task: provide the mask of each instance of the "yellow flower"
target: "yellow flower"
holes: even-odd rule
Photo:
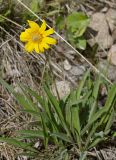
[[[47,30],[46,29],[46,23],[43,19],[43,22],[41,26],[41,27],[36,23],[33,21],[28,20],[28,21],[30,28],[26,29],[25,31],[20,34],[20,39],[22,42],[26,42],[25,49],[26,51],[31,52],[34,50],[38,53],[44,52],[44,49],[49,49],[50,47],[50,45],[52,45],[56,44],[56,40],[54,38],[48,37],[50,35],[54,33],[54,32],[53,28],[51,28]]]

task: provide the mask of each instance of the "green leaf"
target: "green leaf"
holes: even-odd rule
[[[108,98],[107,99],[104,107],[107,112],[110,108],[110,107],[114,107],[112,106],[114,99],[116,102],[116,84],[113,84],[111,87],[111,88],[108,94]]]
[[[82,38],[78,38],[76,46],[77,46],[77,48],[84,50],[86,49],[86,40],[85,39],[81,37]]]
[[[34,1],[36,0],[31,0],[31,2],[30,7],[32,11],[36,13],[40,11],[41,6],[41,2],[40,1],[42,0],[38,0]]]
[[[115,117],[115,113],[114,108],[110,111],[109,115],[110,114],[108,117],[108,120],[105,128],[105,132],[110,129],[113,123]]]
[[[45,96],[45,98],[38,95],[36,92],[29,88],[26,88],[26,89],[29,93],[30,95],[34,97],[37,101],[38,102],[39,102],[43,111],[44,116],[43,116],[45,120],[46,125],[48,126],[50,131],[55,132],[59,131],[60,128],[59,127],[57,122],[56,121],[54,114],[55,114],[52,109],[50,103],[48,103],[46,99],[47,99]],[[57,139],[55,138],[53,139],[55,143],[57,143]],[[36,113],[34,113],[35,115],[36,117]]]
[[[85,159],[87,155],[87,151],[85,151],[85,152],[80,154],[80,156],[79,160],[85,160]]]
[[[78,104],[76,108],[73,108],[72,113],[72,119],[73,127],[77,130],[79,135],[80,135],[80,129],[81,131],[79,116],[79,111]],[[87,71],[84,75],[81,81],[77,90],[76,95],[74,95],[77,101],[81,100],[80,99],[82,90],[84,86],[86,80],[89,74],[89,71]]]
[[[55,136],[59,138],[64,141],[72,143],[71,142],[71,140],[66,134],[62,133],[53,133],[49,135],[51,136]]]
[[[81,142],[80,137],[81,139],[80,134],[81,128],[80,124],[79,109],[79,105],[78,104],[76,105],[71,108],[71,121],[72,125],[71,123],[72,128],[76,130],[76,138],[78,142],[80,148],[81,143],[80,140]],[[84,85],[89,74],[89,72],[90,74],[89,69],[84,75],[81,81],[77,90],[76,91],[75,93],[74,91],[70,98],[72,102],[73,101],[77,101],[77,102],[81,99],[81,95]]]
[[[89,121],[83,129],[82,129],[81,133],[82,137],[83,135],[86,131],[97,119],[101,118],[102,115],[106,113],[106,112],[105,108],[103,108],[101,109],[93,115],[95,116],[93,118],[92,116],[90,123]]]
[[[29,151],[30,152],[27,151],[25,152],[23,152],[19,154],[16,155],[20,156],[24,156],[32,158],[30,157],[34,158],[32,157],[37,157],[38,153],[36,153]]]
[[[60,16],[56,18],[56,25],[57,27],[60,31],[64,29],[65,25],[63,16]]]
[[[93,136],[96,132],[96,130],[99,124],[99,122],[98,122],[94,124],[91,128],[89,132],[87,137],[86,138],[85,143],[84,150],[88,150],[89,144],[90,143]],[[102,133],[103,133],[103,132],[102,131]]]
[[[37,150],[30,146],[28,142],[28,144],[17,140],[13,138],[8,138],[0,137],[0,140],[1,142],[5,142],[11,145],[24,149],[29,150],[33,152],[37,152]]]
[[[16,91],[12,88],[14,87],[12,87],[2,79],[0,77],[0,82],[9,92],[13,94],[18,103],[24,107],[25,109],[30,110],[31,109],[32,110],[36,110],[37,112],[37,108],[33,103],[29,97],[22,93],[22,94],[15,92]]]
[[[74,12],[68,16],[67,19],[67,28],[72,30],[70,31],[72,32],[76,32],[76,37],[78,37],[82,36],[86,29],[89,23],[89,18],[82,12]]]
[[[29,136],[35,138],[42,138],[43,140],[44,136],[44,135],[42,131],[38,130],[21,130],[17,131],[17,133],[22,135]]]
[[[80,49],[85,50],[86,46],[86,41],[83,37],[83,35],[85,32],[90,20],[89,19],[84,13],[80,12],[74,12],[68,16],[66,22],[67,30],[67,34],[66,32],[67,37],[71,44],[75,46],[75,47]]]
[[[49,131],[46,124],[45,118],[43,113],[41,113],[42,124],[43,128],[44,140],[44,145],[46,149],[48,145],[48,133]]]
[[[44,85],[44,89],[46,93],[48,98],[52,105],[58,117],[60,122],[61,122],[61,124],[67,132],[69,134],[70,134],[69,130],[66,123],[65,124],[65,119],[64,119],[62,111],[60,106],[55,96],[52,95],[52,94],[46,85]]]
[[[113,137],[116,137],[116,132],[114,132],[113,135]]]
[[[104,138],[98,137],[89,145],[88,149],[90,149],[97,145],[98,143],[104,140]]]
[[[49,109],[47,100],[43,97],[42,97],[39,95],[37,95],[39,94],[30,88],[25,88],[29,94],[35,98],[38,103],[39,101],[40,106],[41,104],[42,109],[45,109],[46,112],[49,116],[49,118],[51,114]]]
[[[11,86],[2,79],[0,77],[0,82],[10,93],[14,94],[15,92],[12,86]]]
[[[28,109],[30,110],[28,110],[24,109],[20,111],[23,112],[29,113],[33,115],[35,118],[35,116],[38,117],[40,116],[40,112],[39,112],[32,110]]]
[[[52,11],[51,11],[47,13],[46,12],[46,16],[52,16],[59,13],[61,11],[59,10],[54,10]]]
[[[91,122],[90,120],[82,130],[81,135],[83,135],[90,126],[96,121],[100,118],[101,119],[99,123],[100,123],[101,126],[101,123],[104,123],[104,117],[105,119],[107,115],[110,110],[109,109],[115,106],[114,105],[113,103],[115,99],[116,101],[115,96],[116,98],[116,84],[115,84],[113,85],[112,86],[108,94],[108,96],[104,107],[95,113],[93,117],[92,115]]]
[[[94,113],[96,112],[97,108],[97,99],[99,91],[99,89],[101,82],[101,78],[99,74],[96,81],[94,84],[93,92],[92,95],[91,100],[92,98],[91,103],[93,105],[89,106],[91,107],[89,113],[89,117],[88,122],[91,121],[91,118],[94,117]]]
[[[31,100],[26,97],[26,96],[19,93],[15,93],[14,96],[18,102],[23,108],[24,106],[24,109],[29,110],[33,110],[34,111],[36,107],[34,105],[31,101]]]

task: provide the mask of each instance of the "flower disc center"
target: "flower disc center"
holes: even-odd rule
[[[32,36],[32,40],[35,42],[37,42],[41,40],[42,36],[40,34],[36,34]]]

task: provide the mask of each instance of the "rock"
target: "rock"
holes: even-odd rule
[[[115,31],[114,30],[116,27],[116,10],[114,9],[112,9],[110,8],[107,13],[106,16],[107,21],[111,31]]]
[[[108,74],[107,75],[108,79],[114,82],[116,82],[116,66],[115,66],[108,64],[107,60],[103,60],[103,59],[99,62],[98,66],[99,70],[104,73],[104,72]]]
[[[78,65],[76,66],[72,66],[71,71],[70,69],[70,74],[73,76],[79,76],[83,75],[84,71],[85,71],[85,67]]]
[[[26,156],[21,156],[23,155],[19,156],[18,155],[18,160],[28,160],[28,157]]]
[[[109,63],[114,64],[112,65],[116,65],[116,44],[114,45],[113,45],[109,51],[108,55],[108,59]]]
[[[64,69],[66,70],[70,70],[71,68],[71,66],[68,60],[65,60],[64,63]]]
[[[112,37],[115,44],[116,41],[116,29],[115,29],[112,34]]]
[[[101,11],[102,13],[106,13],[108,11],[108,7],[104,7]]]
[[[113,40],[110,34],[109,33],[109,28],[107,23],[105,14],[103,13],[98,12],[98,13],[93,14],[91,18],[91,20],[89,26],[92,30],[96,31],[97,33],[95,37],[93,36],[90,40],[89,38],[88,43],[91,45],[89,46],[93,46],[96,42],[97,43],[104,49],[106,49],[110,48],[113,43]]]
[[[59,97],[62,98],[70,93],[70,83],[67,81],[58,81],[57,80],[56,85],[59,95]],[[57,94],[55,86],[53,84],[52,89],[53,93],[57,98]]]

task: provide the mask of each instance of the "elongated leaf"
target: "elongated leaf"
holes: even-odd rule
[[[85,141],[85,143],[84,150],[88,150],[89,144],[91,141],[91,139],[96,132],[97,127],[99,126],[99,122],[98,122],[94,124],[89,132],[87,137]]]
[[[98,77],[96,81],[93,89],[92,97],[93,101],[92,99],[93,102],[90,102],[94,104],[91,106],[91,107],[89,115],[89,120],[87,121],[91,121],[91,119],[94,115],[95,112],[97,108],[97,99],[99,91],[99,89],[101,82],[101,78],[98,74]]]
[[[85,153],[81,153],[79,160],[85,160],[85,159],[87,155],[87,151],[83,152]]]
[[[34,111],[36,107],[34,105],[31,101],[31,104],[29,99],[27,99],[27,97],[25,95],[17,93],[15,93],[14,96],[18,102],[22,107],[24,107],[25,110],[33,110]]]
[[[108,94],[108,98],[107,99],[104,107],[106,110],[107,112],[109,110],[112,105],[113,101],[116,100],[116,84],[113,84]]]
[[[24,109],[20,111],[23,112],[29,113],[33,115],[35,118],[35,116],[38,117],[40,116],[40,112],[35,111],[31,110],[28,110]]]
[[[46,149],[48,145],[48,134],[49,130],[48,129],[44,118],[45,118],[43,113],[41,113],[41,116],[43,128],[44,140],[44,144]]]
[[[116,132],[114,132],[113,135],[113,137],[116,137]]]
[[[39,104],[40,104],[42,109],[44,109],[43,113],[44,111],[44,120],[45,118],[48,126],[49,123],[49,130],[51,130],[53,132],[58,132],[59,131],[59,127],[54,116],[54,113],[51,108],[50,104],[48,104],[47,100],[44,98],[38,95],[37,92],[36,92],[29,88],[26,88],[26,89],[30,95],[34,97]],[[57,139],[56,138],[54,139],[55,143],[57,143]],[[33,114],[36,116],[36,113]]]
[[[61,133],[53,133],[49,136],[55,136],[63,140],[64,141],[72,143],[70,142],[72,142],[70,138],[65,134]]]
[[[112,88],[109,90],[107,99],[104,107],[106,111],[106,113],[103,117],[102,116],[101,123],[107,123],[107,122],[109,118],[109,114],[116,104],[116,84],[114,84],[110,87]]]
[[[30,152],[27,151],[25,152],[23,152],[19,154],[16,155],[20,156],[24,156],[32,158],[30,157],[34,158],[32,157],[37,157],[38,153],[36,153],[29,151]]]
[[[115,117],[115,112],[113,108],[110,113],[110,116],[108,117],[108,121],[105,128],[105,132],[110,129],[113,123],[113,121]]]
[[[57,100],[51,93],[46,85],[44,85],[44,89],[51,103],[52,103],[55,110],[59,117],[60,118],[64,119],[63,118],[63,115],[61,109]]]
[[[89,149],[93,148],[95,146],[100,142],[104,140],[104,138],[98,137],[90,144],[91,145],[87,148]]]
[[[90,73],[90,70],[86,71],[86,72],[83,77],[79,85],[77,92],[77,99],[79,99],[83,88],[86,80],[88,77]]]
[[[14,92],[16,91],[12,88],[14,87],[12,87],[2,79],[0,77],[0,82],[9,92],[13,94],[18,103],[24,107],[24,108],[29,110],[30,109],[34,110],[36,107],[35,105],[34,107],[34,105],[29,98],[26,97],[26,95],[21,94]]]
[[[46,110],[44,111],[48,114],[49,118],[51,115],[48,105],[48,103],[46,99],[37,94],[37,92],[36,92],[30,88],[26,88],[26,89],[30,95],[34,97],[41,106],[43,110],[44,109]]]
[[[77,131],[80,136],[80,129],[81,131],[80,123],[79,114],[79,110],[78,106],[72,109],[72,120],[73,126]],[[90,72],[88,70],[84,75],[80,83],[76,93],[76,99],[78,102],[81,96],[81,93],[84,86],[86,80]]]
[[[14,91],[13,87],[12,87],[2,79],[0,77],[0,82],[10,93],[14,94],[15,91]]]
[[[116,84],[112,85],[112,86],[108,95],[108,98],[107,99],[104,107],[94,114],[94,117],[92,117],[90,122],[84,127],[81,133],[83,135],[86,131],[98,118],[102,118],[104,120],[104,116],[106,116],[108,112],[110,108],[110,107],[114,107],[114,105],[112,105],[114,100],[115,100],[116,94]],[[101,117],[102,115],[103,117]],[[106,112],[106,115],[105,114]]]
[[[37,92],[28,87],[25,87],[25,89],[31,96],[35,97],[35,99],[42,105],[40,106],[44,106],[44,99],[40,96],[37,94]]]
[[[17,133],[22,135],[29,136],[37,138],[38,136],[38,138],[42,138],[43,140],[44,136],[44,135],[42,131],[38,130],[21,130],[17,131]]]
[[[13,138],[8,138],[0,137],[0,141],[2,142],[6,142],[11,145],[24,149],[29,150],[33,152],[37,152],[37,150],[30,146],[28,142],[28,144],[17,140]]]
[[[90,126],[99,118],[101,118],[102,115],[106,113],[106,112],[105,108],[103,108],[101,109],[96,113],[95,112],[94,116],[88,124],[87,122],[87,125],[82,129],[81,134],[82,136]]]
[[[64,119],[62,111],[60,106],[59,105],[58,101],[57,100],[52,94],[46,85],[44,85],[44,89],[50,102],[51,102],[56,113],[59,119],[60,122],[61,120],[61,125],[63,125],[63,129],[64,127],[66,131],[70,136],[70,132],[68,128],[66,122],[65,124],[65,119]]]
[[[23,91],[23,95],[25,98],[25,100],[30,108],[30,109],[38,112],[39,110],[38,106],[36,105],[34,105],[34,104],[30,96],[29,97],[27,90],[26,92],[26,87],[21,85],[20,83],[19,86],[22,90]]]

